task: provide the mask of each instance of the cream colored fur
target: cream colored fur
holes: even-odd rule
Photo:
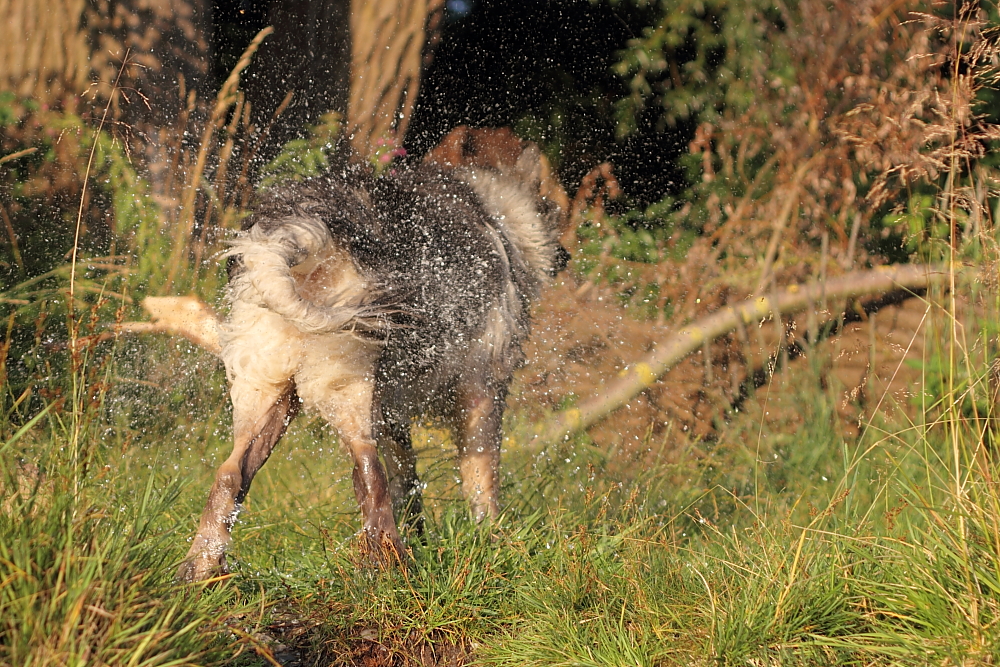
[[[311,334],[302,332],[281,316],[263,307],[241,300],[236,300],[222,332],[222,356],[232,387],[233,405],[254,404],[256,392],[272,393],[275,387],[283,387],[294,378],[297,392],[305,406],[316,409],[329,420],[340,405],[353,402],[353,395],[370,391],[372,369],[380,348],[380,343],[367,341],[348,333]]]
[[[234,243],[230,253],[242,255],[245,270],[230,282],[231,313],[221,331],[222,355],[232,387],[233,405],[255,400],[244,392],[271,391],[293,379],[302,402],[330,419],[340,406],[355,402],[351,395],[371,393],[371,372],[381,344],[357,337],[351,333],[351,321],[365,313],[364,298],[371,290],[348,253],[335,246],[323,222],[309,218],[287,222],[268,235],[256,227]]]
[[[372,315],[363,302],[370,292],[364,279],[347,253],[336,248],[324,223],[316,218],[299,218],[285,223],[267,233],[257,226],[233,242],[227,255],[240,256],[246,270],[231,283],[232,298],[259,304],[282,316],[303,333],[335,332],[349,329],[361,318]],[[315,287],[306,299],[300,292],[311,284]],[[327,280],[308,279],[317,272]],[[326,276],[331,271],[337,275]]]
[[[524,186],[519,174],[507,174],[486,169],[463,167],[455,170],[455,175],[472,188],[501,232],[507,236],[524,258],[536,280],[542,281],[548,276],[559,246],[552,238],[550,224],[539,215],[535,200]]]

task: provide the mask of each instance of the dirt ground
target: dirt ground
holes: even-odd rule
[[[846,304],[847,322],[839,327],[846,306],[842,303],[812,314],[813,321],[841,329],[841,333],[822,337],[814,347],[806,344],[803,335],[809,328],[809,313],[786,319],[779,325],[767,319],[714,342],[708,349],[689,356],[617,413],[588,430],[597,447],[630,450],[664,438],[712,439],[731,414],[747,401],[763,401],[766,393],[772,415],[784,408],[793,410],[798,390],[786,382],[783,369],[786,360],[790,368],[813,363],[823,387],[831,387],[839,393],[838,410],[847,433],[856,433],[859,420],[876,409],[889,415],[915,409],[922,366],[933,348],[930,341],[947,339],[939,335],[946,318],[923,298],[912,297],[865,314],[863,304]],[[527,362],[519,374],[514,389],[517,406],[539,416],[599,391],[601,383],[622,371],[672,332],[672,328],[632,317],[611,293],[567,278],[546,290],[535,312],[532,335],[526,348]],[[968,306],[960,301],[957,312],[965,312]]]

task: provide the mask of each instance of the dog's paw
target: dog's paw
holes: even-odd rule
[[[410,557],[394,525],[388,530],[370,526],[361,531],[359,546],[361,556],[371,564],[378,567],[391,567],[407,563]]]
[[[198,554],[186,558],[179,566],[176,577],[179,581],[191,583],[204,581],[229,573],[224,553],[216,557],[207,554]]]

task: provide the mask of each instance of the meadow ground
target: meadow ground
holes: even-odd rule
[[[719,437],[702,442],[670,431],[633,452],[608,452],[582,437],[551,449],[532,448],[515,391],[507,431],[503,495],[508,509],[496,524],[476,525],[465,514],[446,437],[431,425],[418,437],[427,501],[427,531],[421,539],[411,536],[412,561],[386,569],[373,568],[357,550],[358,521],[346,458],[325,425],[301,416],[257,480],[235,530],[230,575],[209,586],[177,584],[173,578],[218,462],[228,454],[229,427],[222,372],[211,358],[183,343],[128,342],[64,397],[50,398],[30,422],[13,412],[5,425],[0,533],[0,665],[344,664],[389,665],[994,664],[1000,656],[1000,500],[995,481],[992,326],[970,326],[954,356],[929,356],[922,361],[923,382],[903,410],[869,405],[857,429],[846,428],[838,411],[841,389],[828,381],[819,352],[776,374],[743,411],[720,418]]]

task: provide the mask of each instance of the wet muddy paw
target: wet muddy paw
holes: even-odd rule
[[[176,575],[178,580],[191,583],[207,580],[221,575],[228,574],[228,569],[224,553],[217,557],[201,554],[187,557],[180,565]]]
[[[395,530],[390,531],[367,528],[362,531],[360,546],[362,554],[368,561],[374,565],[382,567],[389,567],[405,563],[409,560],[409,556],[398,534]]]

